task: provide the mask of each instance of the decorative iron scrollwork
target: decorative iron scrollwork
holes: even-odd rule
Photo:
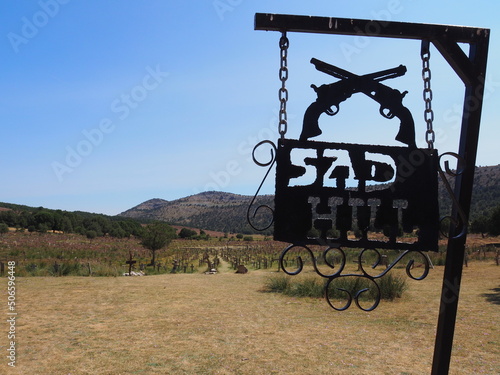
[[[268,205],[260,205],[255,208],[252,215],[251,213],[252,207],[254,204],[260,191],[276,160],[277,149],[275,144],[271,141],[265,140],[258,143],[254,148],[252,152],[252,158],[255,164],[262,167],[269,167],[255,194],[248,207],[247,212],[247,221],[251,227],[255,230],[259,231],[263,231],[269,228],[273,225],[274,221],[274,210]],[[272,147],[270,151],[271,155],[271,159],[267,162],[262,163],[258,161],[255,155],[255,151],[264,144],[268,144]],[[268,210],[271,216],[268,224],[263,227],[257,227],[254,221],[258,213],[263,209]]]
[[[304,270],[304,261],[301,255],[297,255],[295,259],[296,269],[291,271],[288,264],[287,255],[295,249],[301,249],[309,255],[314,271],[320,276],[326,279],[324,290],[325,299],[332,308],[338,311],[348,310],[354,300],[357,307],[364,311],[372,311],[377,308],[382,298],[382,291],[377,281],[386,275],[408,255],[417,255],[421,257],[423,264],[422,273],[418,276],[413,273],[414,260],[410,259],[406,266],[406,275],[414,280],[424,280],[429,273],[430,263],[428,256],[419,250],[407,250],[399,253],[394,261],[384,264],[386,268],[377,274],[373,274],[366,269],[364,265],[366,263],[365,256],[367,252],[371,251],[375,253],[375,260],[369,267],[373,270],[382,263],[383,255],[376,249],[362,249],[357,256],[358,273],[343,273],[347,264],[347,255],[345,250],[337,244],[325,245],[326,249],[322,252],[321,257],[316,257],[310,246],[293,244],[283,250],[279,259],[281,269],[288,275],[292,276],[297,275]],[[319,263],[332,270],[331,273],[323,272],[320,268]],[[348,284],[349,288],[341,281],[354,280]],[[339,306],[335,301],[343,300],[343,304]],[[368,306],[365,305],[366,300],[370,301]]]

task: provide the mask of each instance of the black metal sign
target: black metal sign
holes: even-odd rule
[[[439,221],[437,194],[437,159],[435,150],[413,148],[304,141],[284,139],[278,143],[274,221],[274,240],[295,243],[316,244],[327,241],[350,247],[413,250],[438,251]],[[412,242],[398,242],[398,236],[416,231],[417,239]],[[311,156],[296,158],[301,164],[292,162],[292,154],[308,151]],[[308,168],[314,171],[308,181],[296,183],[305,173]],[[386,240],[371,239],[370,234],[377,232],[383,234]],[[345,183],[348,178],[354,178],[358,185],[350,188]],[[339,154],[346,156],[345,163],[337,163]],[[356,230],[358,238],[353,239],[347,234]],[[386,162],[371,160],[375,157],[385,158]],[[367,184],[377,182],[386,184],[371,186]]]
[[[416,147],[414,123],[411,113],[402,103],[405,93],[381,84],[381,80],[398,77],[406,72],[405,66],[360,76],[313,58],[311,62],[319,70],[340,79],[340,81],[314,88],[318,96],[305,112],[300,140],[287,139],[283,130],[277,146],[266,140],[258,145],[269,142],[274,146],[275,158],[264,166],[276,164],[276,185],[273,215],[274,240],[292,243],[280,255],[280,266],[286,274],[295,275],[302,271],[304,263],[301,253],[309,253],[315,272],[326,279],[325,296],[331,308],[341,311],[350,307],[353,301],[361,310],[370,311],[377,307],[382,296],[376,280],[385,275],[410,252],[418,253],[424,265],[422,276],[415,277],[410,270],[414,262],[411,258],[407,268],[407,275],[416,280],[425,279],[429,270],[429,259],[420,251],[437,251],[440,225],[438,205],[438,154],[434,148],[420,149]],[[340,103],[360,92],[380,103],[380,115],[389,119],[396,117],[401,121],[396,139],[407,146],[367,145],[312,141],[308,139],[321,134],[319,119],[323,113],[332,116],[338,113]],[[373,269],[382,262],[381,249],[404,250],[390,264],[385,253],[386,269],[375,275],[364,269],[365,253],[374,252],[376,260]],[[346,248],[361,249],[357,258],[358,273],[346,273],[347,257]],[[347,277],[358,279],[352,291],[339,286],[337,281]],[[296,270],[288,270],[286,259],[298,249]],[[367,291],[374,302],[366,306],[361,305],[359,299]],[[325,248],[321,257],[316,256],[308,245],[319,245]],[[324,273],[318,268],[319,263],[325,264],[331,271]],[[333,300],[338,298],[338,290],[345,302],[340,305]]]
[[[318,70],[340,79],[340,81],[318,87],[311,85],[317,94],[317,99],[305,110],[302,133],[299,140],[280,139],[277,149],[277,165],[274,222],[274,236],[276,240],[295,243],[314,243],[330,241],[353,247],[427,250],[438,251],[439,219],[437,196],[437,152],[433,149],[416,149],[414,121],[409,110],[403,105],[402,100],[406,93],[383,85],[379,81],[404,75],[407,69],[402,65],[395,68],[360,76],[314,58],[310,61]],[[409,147],[399,147],[317,142],[307,140],[321,134],[319,119],[324,112],[331,117],[338,113],[340,104],[359,91],[380,103],[380,114],[389,119],[396,117],[400,120],[400,127],[396,139]],[[418,239],[411,244],[397,241],[397,236],[416,231]],[[387,240],[371,240],[369,232],[382,232]],[[355,229],[359,237],[353,241],[347,234]],[[357,186],[349,188],[346,184],[347,179],[356,180]],[[309,175],[309,181],[302,179],[308,169],[313,171]],[[377,183],[386,185],[372,186]]]

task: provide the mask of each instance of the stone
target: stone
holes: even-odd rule
[[[248,271],[248,269],[243,265],[239,265],[237,268],[236,273],[242,274],[246,274]]]

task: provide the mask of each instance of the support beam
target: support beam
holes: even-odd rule
[[[459,154],[464,160],[465,164],[456,169],[464,168],[463,173],[457,176],[455,183],[455,195],[467,219],[469,217],[475,167],[484,89],[484,78],[486,70],[488,47],[489,39],[485,38],[482,42],[471,47],[469,59],[480,76],[472,83],[466,86],[459,150]],[[431,375],[439,375],[448,374],[449,370],[458,305],[465,252],[466,235],[453,238],[460,233],[460,228],[456,226],[450,229],[450,238],[448,244],[437,329],[432,371]],[[455,209],[451,216],[458,217]]]
[[[446,38],[438,38],[432,41],[434,45],[466,85],[472,85],[478,80],[478,74],[477,69],[457,43],[450,41]]]
[[[282,31],[346,35],[359,35],[377,37],[385,37],[405,39],[416,39],[421,40],[424,36],[428,39],[442,38],[446,36],[448,40],[461,43],[474,43],[484,38],[484,36],[489,34],[489,29],[471,27],[427,24],[355,19],[351,19],[328,17],[298,16],[294,15],[269,14],[257,13],[255,16],[255,30]]]

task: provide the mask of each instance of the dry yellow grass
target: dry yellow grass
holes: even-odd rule
[[[243,275],[227,272],[216,275],[184,274],[141,277],[99,278],[18,278],[17,283],[18,318],[17,325],[17,368],[9,368],[4,354],[0,358],[0,373],[19,374],[245,374],[430,374],[443,268],[438,266],[423,282],[409,281],[410,289],[402,299],[395,302],[383,302],[374,312],[365,313],[354,308],[340,314],[329,308],[324,300],[296,299],[260,291],[269,272],[256,271]],[[465,269],[450,374],[463,375],[475,374],[500,374],[500,309],[499,300],[500,268],[491,263],[473,262]],[[0,325],[0,350],[5,354],[7,346],[6,322]],[[3,311],[6,311],[5,279],[1,281]]]

